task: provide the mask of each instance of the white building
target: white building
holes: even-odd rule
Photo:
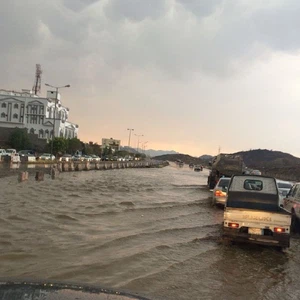
[[[69,113],[69,108],[62,106],[59,93],[57,96],[57,103],[55,109],[55,104],[56,92],[50,91],[47,92],[47,98],[43,98],[32,94],[30,91],[24,90],[21,92],[8,91],[0,89],[0,127],[7,128],[27,128],[28,133],[35,134],[41,139],[51,139],[53,132],[53,125],[55,119],[54,133],[54,137],[58,137],[73,138],[78,136],[78,125],[75,124],[68,121]]]
[[[120,146],[121,142],[122,141],[111,138],[102,138],[102,149],[106,149],[104,148],[109,147],[114,151],[118,151],[120,150]]]

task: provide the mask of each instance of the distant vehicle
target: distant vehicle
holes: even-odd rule
[[[189,166],[189,168],[194,168],[194,164],[192,163],[190,163]]]
[[[276,178],[277,186],[279,191],[279,195],[280,199],[279,205],[282,204],[283,204],[283,199],[286,197],[293,186],[293,183],[288,181],[278,180]]]
[[[74,161],[83,161],[84,159],[84,157],[80,155],[74,155],[73,158]]]
[[[242,158],[240,155],[228,154],[224,154],[222,153],[215,157],[211,163],[211,169],[207,182],[209,189],[213,190],[215,186],[219,179],[223,176],[227,177],[231,177],[233,175],[242,175],[245,169],[245,166]]]
[[[91,155],[92,160],[97,162],[101,160],[101,158],[99,156],[95,155]]]
[[[291,214],[279,206],[279,195],[275,178],[271,177],[251,175],[238,175],[232,177],[229,184],[226,204],[224,212],[223,233],[223,239],[226,241],[245,242],[273,246],[283,249],[289,247],[290,241]]]
[[[261,171],[259,170],[252,170],[248,173],[251,175],[262,175]]]
[[[289,192],[283,200],[283,205],[284,209],[291,213],[292,217],[292,223],[291,228],[292,226],[292,231],[300,233],[300,183],[298,182],[291,188]]]
[[[0,149],[0,156],[6,156],[6,150],[4,149]]]
[[[231,179],[232,178],[225,177],[220,179],[219,180],[215,187],[213,191],[212,204],[213,206],[219,204],[223,205],[223,207],[226,203],[226,200],[229,183]]]
[[[40,158],[38,159],[43,160],[54,160],[55,158],[55,157],[53,154],[52,157],[50,153],[44,153],[38,157]]]
[[[88,155],[82,155],[83,162],[84,161],[92,161],[93,160],[92,156]]]
[[[6,155],[10,155],[9,156],[13,155],[17,153],[16,149],[6,149]]]
[[[199,172],[203,170],[203,167],[199,165],[195,165],[194,167],[194,171]]]
[[[32,150],[22,150],[17,153],[22,157],[27,156],[34,156],[35,154],[36,153]]]
[[[68,162],[72,160],[73,158],[73,156],[69,154],[65,154],[58,160]]]

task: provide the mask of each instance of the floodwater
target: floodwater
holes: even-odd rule
[[[0,201],[0,276],[3,281],[28,280],[46,282],[64,282],[106,287],[141,295],[151,299],[181,300],[202,299],[300,299],[299,277],[300,273],[300,239],[293,237],[290,248],[284,252],[268,247],[243,245],[225,246],[220,241],[222,214],[222,209],[210,207],[210,193],[205,187],[208,171],[194,172],[187,167],[181,168],[172,165],[161,169],[132,169],[62,173],[57,180],[51,180],[48,174],[43,182],[35,182],[32,175],[28,182],[17,183],[17,174],[0,179],[1,196]]]

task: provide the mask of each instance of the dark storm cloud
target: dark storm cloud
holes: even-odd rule
[[[294,51],[300,49],[300,37],[297,31],[300,26],[300,1],[277,1],[275,6],[263,1],[189,0],[53,0],[46,0],[42,3],[38,0],[21,1],[12,0],[3,2],[0,12],[0,32],[2,44],[0,51],[6,57],[13,54],[34,56],[38,52],[41,58],[54,60],[66,58],[71,64],[77,65],[79,60],[85,60],[95,72],[100,68],[120,69],[129,65],[138,68],[152,67],[176,76],[189,72],[199,71],[226,76],[232,72],[231,66],[233,61],[242,59],[246,62],[258,58],[261,50],[267,48],[271,51]],[[256,51],[251,50],[259,45]]]

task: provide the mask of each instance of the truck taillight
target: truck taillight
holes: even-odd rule
[[[232,228],[239,228],[239,224],[237,223],[228,223],[228,226]]]
[[[274,230],[274,232],[279,233],[284,233],[285,232],[285,228],[275,227]]]
[[[216,190],[215,192],[215,196],[218,197],[222,196],[226,196],[227,195],[223,192],[219,190]]]

